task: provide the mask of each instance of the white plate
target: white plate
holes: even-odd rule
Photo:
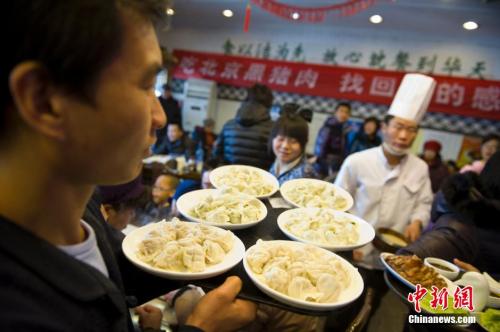
[[[322,208],[296,208],[285,211],[280,214],[277,220],[278,226],[283,233],[293,240],[318,246],[325,249],[333,251],[346,251],[355,249],[363,246],[371,242],[375,236],[375,232],[372,226],[361,218],[345,212],[329,209],[335,216],[345,217],[353,221],[358,225],[359,237],[358,242],[354,244],[334,245],[312,242],[302,238],[299,236],[292,233],[288,230],[284,228],[292,214],[301,213],[308,215],[314,215]]]
[[[316,179],[308,179],[304,178],[302,179],[298,179],[290,180],[285,182],[281,185],[280,190],[282,196],[285,200],[291,204],[296,207],[307,207],[305,206],[301,206],[290,198],[288,194],[289,191],[293,190],[294,187],[300,185],[300,186],[304,185],[313,184],[315,185],[322,184],[334,189],[335,193],[345,199],[346,199],[346,204],[343,208],[339,209],[334,207],[333,204],[329,207],[339,211],[346,211],[350,209],[353,205],[353,199],[351,195],[344,189],[329,182]]]
[[[257,201],[260,207],[260,215],[259,219],[249,223],[236,224],[226,223],[218,223],[208,222],[190,215],[190,212],[194,206],[210,196],[216,195],[220,193],[220,191],[216,189],[203,189],[189,192],[181,196],[176,203],[178,211],[187,219],[196,222],[231,230],[243,229],[254,226],[263,220],[267,215],[267,208],[261,201],[256,198],[247,195],[239,194],[242,198],[249,199],[253,199]]]
[[[248,249],[243,260],[244,267],[246,272],[249,277],[260,290],[276,300],[285,304],[298,308],[317,311],[330,311],[344,306],[354,301],[362,294],[364,286],[363,280],[356,268],[343,258],[327,250],[315,247],[318,250],[324,251],[327,255],[334,257],[340,261],[344,268],[348,271],[351,281],[348,287],[342,290],[339,297],[335,302],[323,303],[318,303],[300,300],[281,293],[269,287],[257,277],[248,264],[246,258],[250,249],[254,247],[255,245]],[[284,244],[292,246],[306,246],[308,245],[298,242],[279,240],[273,241],[265,241],[280,244]]]
[[[268,193],[260,195],[251,195],[260,198],[265,198],[271,196],[278,191],[279,187],[279,183],[275,176],[270,173],[259,168],[243,165],[225,165],[227,166],[222,166],[215,169],[209,174],[210,181],[214,187],[218,189],[222,189],[223,187],[218,180],[220,177],[224,177],[224,173],[235,170],[248,170],[255,171],[262,175],[265,182],[272,186],[272,190]],[[255,186],[255,183],[248,183],[247,186]]]
[[[385,267],[390,273],[404,284],[414,290],[416,289],[416,286],[402,276],[395,270],[386,262],[386,258],[392,256],[397,256],[394,254],[385,252],[380,254],[380,258],[382,263]],[[457,286],[450,280],[442,275],[441,276],[438,272],[439,277],[443,279],[446,283],[449,291],[452,292],[456,289]]]
[[[244,256],[245,248],[241,240],[233,234],[234,242],[233,247],[226,255],[223,261],[217,264],[207,267],[204,271],[198,272],[183,272],[171,271],[152,267],[138,258],[136,253],[141,242],[147,234],[156,228],[161,226],[163,222],[156,223],[152,223],[134,230],[126,236],[122,243],[122,249],[126,257],[135,265],[139,268],[154,275],[175,280],[195,280],[204,279],[219,275],[227,271],[238,264]],[[191,227],[199,227],[199,224],[187,222],[183,222]]]

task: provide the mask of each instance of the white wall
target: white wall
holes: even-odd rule
[[[337,64],[345,66],[369,68],[370,58],[371,53],[383,50],[386,56],[385,61],[388,70],[395,70],[393,63],[398,52],[408,52],[410,65],[407,70],[416,70],[418,62],[421,56],[437,56],[434,74],[449,75],[443,70],[446,60],[450,57],[460,59],[462,71],[452,75],[465,78],[477,61],[484,61],[486,65],[485,78],[490,79],[500,79],[500,67],[497,62],[500,57],[500,45],[466,44],[460,39],[444,39],[434,36],[418,36],[394,35],[382,36],[375,34],[361,34],[349,30],[333,31],[326,33],[322,30],[311,33],[311,29],[300,31],[296,31],[292,34],[281,31],[254,31],[248,34],[236,31],[175,29],[160,35],[160,42],[169,49],[184,49],[210,52],[223,53],[223,44],[228,38],[236,46],[235,52],[240,45],[253,44],[252,56],[255,56],[259,43],[262,47],[268,41],[271,45],[271,56],[275,57],[278,46],[286,42],[292,54],[295,47],[302,43],[306,62],[315,63],[323,63],[323,57],[326,50],[334,48],[338,51]],[[359,63],[353,63],[343,58],[351,52],[362,52],[362,57]]]

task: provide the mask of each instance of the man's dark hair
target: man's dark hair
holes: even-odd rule
[[[384,123],[387,125],[389,125],[390,121],[395,117],[392,115],[386,115],[384,118]]]
[[[259,103],[269,108],[272,106],[273,100],[273,94],[271,90],[268,86],[260,84],[256,84],[247,89],[247,96],[246,101],[254,101]]]
[[[166,83],[162,85],[162,89],[165,91],[172,91],[172,89],[170,85],[171,84]]]
[[[348,108],[349,112],[351,112],[351,104],[347,102],[342,102],[338,103],[335,109],[336,112],[340,107],[342,107],[343,106]]]
[[[483,145],[488,142],[494,140],[498,141],[500,144],[500,136],[495,134],[489,134],[485,136],[484,136],[481,141],[481,145]]]
[[[69,93],[79,97],[84,101],[93,103],[95,84],[100,73],[118,54],[123,42],[123,24],[121,16],[122,10],[128,10],[153,22],[163,15],[166,3],[162,0],[17,0],[9,1],[2,5],[2,20],[8,29],[3,29],[4,45],[8,45],[8,51],[3,54],[4,59],[0,63],[3,83],[0,95],[1,108],[0,115],[0,132],[6,129],[6,113],[12,102],[8,81],[10,73],[16,65],[24,61],[36,61],[44,66],[51,81],[64,89]]]
[[[275,123],[271,131],[270,138],[268,144],[269,153],[273,153],[272,146],[272,141],[276,136],[280,135],[293,138],[297,140],[301,146],[303,152],[304,152],[308,141],[308,136],[309,130],[307,122],[301,116],[297,114],[292,114],[286,113],[278,119]]]

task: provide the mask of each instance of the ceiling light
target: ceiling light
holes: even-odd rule
[[[229,18],[233,16],[233,11],[228,9],[224,10],[223,9],[222,15],[228,18]]]
[[[293,18],[291,19],[298,20],[300,18],[300,14],[296,12],[294,12],[291,17]]]
[[[382,16],[378,15],[372,15],[369,20],[370,20],[370,22],[374,24],[378,24],[382,22],[383,20]]]
[[[469,21],[464,23],[463,24],[463,28],[467,30],[474,30],[478,28],[479,27],[477,23],[473,21]]]
[[[167,8],[166,10],[166,14],[170,16],[174,15],[175,13],[174,9],[170,8]]]

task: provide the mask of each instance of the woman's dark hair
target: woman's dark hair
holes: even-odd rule
[[[123,24],[120,12],[125,9],[152,21],[163,16],[165,9],[165,1],[159,0],[16,0],[5,2],[2,6],[2,20],[8,29],[3,29],[3,42],[8,48],[8,52],[4,52],[1,63],[2,85],[0,96],[1,109],[0,114],[0,132],[6,128],[6,113],[12,102],[8,81],[10,73],[15,66],[24,61],[35,61],[44,66],[51,81],[76,96],[89,103],[93,103],[95,91],[95,83],[101,72],[118,54],[123,42]]]
[[[485,188],[485,195],[493,199],[500,200],[500,151],[497,151],[489,158],[479,176],[481,182]]]
[[[269,108],[272,106],[273,102],[273,94],[269,87],[265,85],[260,84],[256,84],[247,89],[247,96],[246,101],[254,101],[259,103]]]
[[[374,116],[370,116],[364,120],[363,124],[360,128],[360,131],[363,132],[364,132],[364,127],[366,123],[371,122],[375,123],[376,127],[375,134],[379,131],[380,127],[380,121]]]
[[[272,155],[273,153],[272,146],[272,142],[275,137],[279,135],[289,137],[296,139],[299,143],[301,147],[302,151],[304,151],[308,141],[309,128],[307,123],[300,115],[296,114],[289,114],[285,113],[283,116],[279,117],[272,128],[268,145],[268,149]]]
[[[481,141],[481,146],[490,141],[495,140],[499,142],[500,144],[500,136],[495,134],[489,134],[485,136],[484,136]]]

